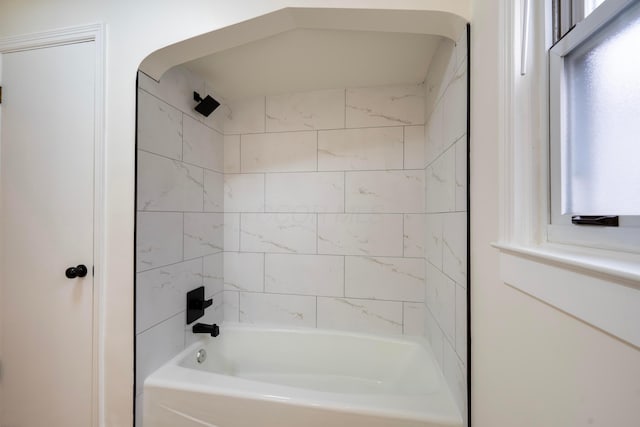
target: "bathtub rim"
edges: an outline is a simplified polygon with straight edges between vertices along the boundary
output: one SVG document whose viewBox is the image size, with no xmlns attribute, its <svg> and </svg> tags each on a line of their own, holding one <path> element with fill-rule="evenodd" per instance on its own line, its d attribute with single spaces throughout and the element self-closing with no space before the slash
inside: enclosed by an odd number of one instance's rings
<svg viewBox="0 0 640 427">
<path fill-rule="evenodd" d="M 247 400 L 256 400 L 301 407 L 320 408 L 339 413 L 346 413 L 411 421 L 429 422 L 460 427 L 464 424 L 462 415 L 454 400 L 428 340 L 420 336 L 402 336 L 386 334 L 377 334 L 329 329 L 324 329 L 266 324 L 248 324 L 228 321 L 220 324 L 220 332 L 239 330 L 245 330 L 255 332 L 275 332 L 323 335 L 338 335 L 346 337 L 362 338 L 399 344 L 418 345 L 426 352 L 435 368 L 439 387 L 432 392 L 418 395 L 369 394 L 351 394 L 314 390 L 274 383 L 264 382 L 211 372 L 194 369 L 180 365 L 190 354 L 194 355 L 199 347 L 208 345 L 214 338 L 205 335 L 191 344 L 145 379 L 143 387 L 145 412 L 149 400 L 147 396 L 152 395 L 155 388 L 211 395 L 222 395 Z"/>
</svg>

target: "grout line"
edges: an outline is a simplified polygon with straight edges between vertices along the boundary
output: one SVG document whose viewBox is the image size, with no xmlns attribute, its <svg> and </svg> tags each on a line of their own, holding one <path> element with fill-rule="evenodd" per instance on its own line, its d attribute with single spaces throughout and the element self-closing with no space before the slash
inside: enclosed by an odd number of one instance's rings
<svg viewBox="0 0 640 427">
<path fill-rule="evenodd" d="M 203 258 L 219 254 L 221 254 L 225 251 L 220 251 L 209 254 L 203 255 L 196 257 L 182 260 L 159 266 L 153 267 L 148 269 L 136 271 L 136 274 L 139 274 L 144 273 L 163 268 L 175 266 L 179 264 L 185 263 L 189 262 L 194 261 L 200 258 Z"/>
<path fill-rule="evenodd" d="M 179 311 L 179 312 L 172 314 L 165 318 L 155 323 L 143 330 L 139 332 L 135 332 L 136 337 L 143 334 L 151 329 L 160 325 L 180 315 L 184 315 L 186 311 L 184 310 Z M 185 322 L 185 327 L 187 326 L 186 323 L 186 319 Z"/>
<path fill-rule="evenodd" d="M 372 129 L 378 129 L 399 128 L 405 126 L 422 126 L 426 124 L 420 122 L 416 122 L 414 123 L 402 123 L 387 125 L 366 126 L 342 127 L 305 129 L 291 130 L 273 131 L 265 132 L 267 131 L 255 132 L 251 131 L 247 132 L 237 132 L 224 134 L 228 136 L 247 135 L 283 134 L 288 133 L 308 133 L 316 131 L 318 132 L 335 131 L 361 130 Z"/>
<path fill-rule="evenodd" d="M 342 253 L 336 254 L 297 252 L 296 253 L 290 252 L 274 252 L 252 251 L 243 251 L 236 250 L 232 251 L 222 251 L 203 256 L 206 257 L 224 252 L 229 253 L 258 254 L 280 255 L 299 256 L 312 256 L 335 257 L 373 258 L 393 259 L 402 260 L 427 260 L 421 256 L 411 257 L 394 256 L 384 255 L 358 254 L 344 254 Z M 170 265 L 177 264 L 184 261 L 181 261 Z M 141 271 L 142 272 L 152 270 L 152 269 Z M 153 269 L 160 268 L 161 267 L 154 267 Z M 193 258 L 192 260 L 197 258 Z"/>
<path fill-rule="evenodd" d="M 315 299 L 315 326 L 317 329 L 318 325 L 318 297 L 316 294 Z"/>
<path fill-rule="evenodd" d="M 293 293 L 273 292 L 265 292 L 246 290 L 227 290 L 224 292 L 235 292 L 247 294 L 258 295 L 290 296 L 295 296 L 311 298 L 313 297 L 315 298 L 319 297 L 326 298 L 336 298 L 353 300 L 362 301 L 372 301 L 379 302 L 398 303 L 402 304 L 405 303 L 414 303 L 418 304 L 427 302 L 423 301 L 415 301 L 397 300 L 374 298 L 352 297 L 341 296 L 331 295 L 319 295 L 298 293 L 292 292 Z"/>
<path fill-rule="evenodd" d="M 193 163 L 187 162 L 181 159 L 177 159 L 161 154 L 142 148 L 136 149 L 140 152 L 142 152 L 166 159 L 175 162 L 180 162 L 186 165 L 194 167 L 205 170 L 211 172 L 221 174 L 225 173 L 199 165 Z"/>
<path fill-rule="evenodd" d="M 319 233 L 319 215 L 320 214 L 316 213 L 316 250 L 316 254 L 318 254 L 318 245 L 319 237 L 318 239 Z"/>
<path fill-rule="evenodd" d="M 406 334 L 405 333 L 405 302 L 402 302 L 401 309 L 402 315 L 401 313 L 402 319 L 402 335 Z"/>
<path fill-rule="evenodd" d="M 231 173 L 227 173 L 224 175 L 237 175 L 241 174 L 246 175 L 267 173 L 270 174 L 304 174 L 327 173 L 335 173 L 346 172 L 350 173 L 367 172 L 396 172 L 423 171 L 426 167 L 424 168 L 413 168 L 409 169 L 397 168 L 368 169 L 351 169 L 347 170 L 343 169 L 327 170 L 305 170 L 283 171 L 261 170 L 247 172 Z M 210 171 L 220 173 L 219 172 L 208 169 Z M 192 165 L 201 168 L 203 167 L 196 165 Z M 175 161 L 176 160 L 166 157 L 167 158 Z"/>
<path fill-rule="evenodd" d="M 241 239 L 242 221 L 242 215 L 240 212 L 238 215 L 239 220 L 238 229 L 238 252 L 241 252 Z"/>
<path fill-rule="evenodd" d="M 266 253 L 263 253 L 263 293 L 266 293 Z"/>
</svg>

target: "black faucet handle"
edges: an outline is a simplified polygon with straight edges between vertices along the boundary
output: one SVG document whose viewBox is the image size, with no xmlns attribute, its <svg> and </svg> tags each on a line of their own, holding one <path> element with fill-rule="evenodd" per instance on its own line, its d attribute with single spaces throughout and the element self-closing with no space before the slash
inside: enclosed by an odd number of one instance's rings
<svg viewBox="0 0 640 427">
<path fill-rule="evenodd" d="M 197 288 L 192 290 L 187 293 L 186 302 L 187 308 L 186 312 L 187 316 L 187 324 L 190 324 L 196 320 L 204 316 L 206 308 L 210 307 L 213 303 L 212 299 L 205 299 L 205 289 L 203 285 Z"/>
</svg>

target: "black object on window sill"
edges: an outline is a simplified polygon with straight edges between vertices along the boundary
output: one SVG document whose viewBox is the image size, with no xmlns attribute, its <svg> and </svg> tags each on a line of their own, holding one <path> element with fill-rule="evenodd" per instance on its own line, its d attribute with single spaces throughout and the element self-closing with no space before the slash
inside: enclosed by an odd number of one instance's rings
<svg viewBox="0 0 640 427">
<path fill-rule="evenodd" d="M 590 216 L 578 215 L 576 216 L 572 216 L 572 224 L 579 225 L 599 226 L 618 227 L 619 225 L 619 216 Z"/>
</svg>

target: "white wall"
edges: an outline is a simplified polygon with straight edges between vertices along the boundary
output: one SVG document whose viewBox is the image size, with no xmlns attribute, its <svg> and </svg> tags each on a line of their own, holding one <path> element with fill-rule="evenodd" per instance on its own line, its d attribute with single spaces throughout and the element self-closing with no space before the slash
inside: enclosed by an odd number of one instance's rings
<svg viewBox="0 0 640 427">
<path fill-rule="evenodd" d="M 225 124 L 225 260 L 224 283 L 225 319 L 251 323 L 267 322 L 312 327 L 344 329 L 387 334 L 423 334 L 424 264 L 420 222 L 424 208 L 424 175 L 422 157 L 424 134 L 424 90 L 422 85 L 327 90 L 254 98 L 229 103 L 230 112 Z"/>
<path fill-rule="evenodd" d="M 466 31 L 462 31 L 460 39 L 455 42 L 443 40 L 435 54 L 426 81 L 425 111 L 428 118 L 425 128 L 425 153 L 424 158 L 426 182 L 425 204 L 426 212 L 425 216 L 426 316 L 426 332 L 448 384 L 465 419 L 467 415 L 467 252 L 467 50 Z"/>
<path fill-rule="evenodd" d="M 143 381 L 147 376 L 197 338 L 186 324 L 185 294 L 196 287 L 205 286 L 205 297 L 213 299 L 213 304 L 198 321 L 208 323 L 222 322 L 223 240 L 223 183 L 224 137 L 222 133 L 222 107 L 207 118 L 194 112 L 193 92 L 197 90 L 203 97 L 207 91 L 205 82 L 182 67 L 175 67 L 165 74 L 158 84 L 140 72 L 138 95 L 137 206 L 136 273 L 136 396 L 138 412 L 141 416 Z"/>
<path fill-rule="evenodd" d="M 300 0 L 279 1 L 247 0 L 240 4 L 234 1 L 193 0 L 185 8 L 184 3 L 171 1 L 84 0 L 7 0 L 0 3 L 0 38 L 103 21 L 107 26 L 107 63 L 106 76 L 107 94 L 106 117 L 106 179 L 107 185 L 105 218 L 108 236 L 104 269 L 107 282 L 104 292 L 103 333 L 101 361 L 104 367 L 104 374 L 100 380 L 104 391 L 101 403 L 101 417 L 106 425 L 123 426 L 130 425 L 132 419 L 133 345 L 133 296 L 132 287 L 134 271 L 133 261 L 134 185 L 134 158 L 136 73 L 142 60 L 154 51 L 170 44 L 256 17 L 286 7 L 296 6 L 305 7 L 366 8 L 420 10 L 443 10 L 469 17 L 469 1 L 428 0 L 406 0 L 390 2 L 378 0 Z"/>
<path fill-rule="evenodd" d="M 489 245 L 499 237 L 498 162 L 499 120 L 498 111 L 500 90 L 499 71 L 500 28 L 499 13 L 501 1 L 473 1 L 471 71 L 471 213 L 472 355 L 472 417 L 474 427 L 519 426 L 523 427 L 612 426 L 628 427 L 640 425 L 640 350 L 635 348 L 502 283 L 499 277 L 498 252 Z"/>
</svg>

